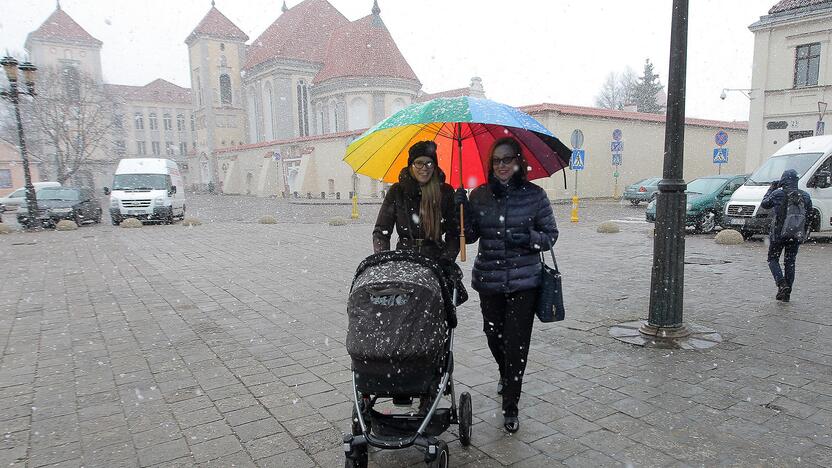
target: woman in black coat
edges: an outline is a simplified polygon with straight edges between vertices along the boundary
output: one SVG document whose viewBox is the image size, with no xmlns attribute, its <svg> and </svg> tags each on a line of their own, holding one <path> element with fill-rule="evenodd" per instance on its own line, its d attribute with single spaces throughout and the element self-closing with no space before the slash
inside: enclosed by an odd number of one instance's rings
<svg viewBox="0 0 832 468">
<path fill-rule="evenodd" d="M 462 189 L 457 191 L 456 202 L 466 205 L 465 236 L 468 243 L 479 241 L 479 249 L 473 269 L 472 286 L 479 292 L 485 332 L 490 350 L 498 366 L 500 374 L 498 392 L 503 398 L 504 427 L 509 433 L 519 430 L 518 407 L 535 314 L 534 309 L 541 280 L 541 263 L 540 252 L 552 249 L 559 236 L 551 204 L 544 190 L 527 180 L 525 163 L 519 142 L 512 138 L 504 138 L 494 142 L 489 157 L 489 181 L 473 190 L 469 201 Z"/>
<path fill-rule="evenodd" d="M 454 261 L 459 251 L 459 230 L 457 209 L 454 205 L 454 195 L 453 188 L 445 182 L 445 174 L 437 165 L 436 145 L 432 140 L 415 143 L 409 150 L 408 165 L 400 171 L 399 182 L 393 185 L 385 197 L 378 215 L 373 234 L 374 249 L 376 253 L 390 249 L 390 238 L 395 227 L 398 237 L 397 250 L 416 250 L 425 255 L 438 260 Z"/>
</svg>

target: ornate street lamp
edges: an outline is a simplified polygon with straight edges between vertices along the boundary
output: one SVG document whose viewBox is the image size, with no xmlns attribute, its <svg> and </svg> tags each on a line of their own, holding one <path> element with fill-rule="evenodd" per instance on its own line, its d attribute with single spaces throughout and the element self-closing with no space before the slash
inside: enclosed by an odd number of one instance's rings
<svg viewBox="0 0 832 468">
<path fill-rule="evenodd" d="M 32 182 L 27 150 L 19 108 L 20 95 L 35 96 L 35 73 L 38 68 L 28 61 L 19 65 L 17 60 L 10 56 L 6 56 L 0 62 L 5 72 L 9 82 L 9 89 L 0 91 L 0 95 L 13 103 L 18 131 L 19 143 L 23 165 L 26 194 L 27 215 L 28 219 L 27 226 L 36 228 L 41 226 L 37 215 L 38 210 L 35 190 Z M 18 71 L 22 71 L 26 89 L 22 89 L 18 84 Z"/>
</svg>

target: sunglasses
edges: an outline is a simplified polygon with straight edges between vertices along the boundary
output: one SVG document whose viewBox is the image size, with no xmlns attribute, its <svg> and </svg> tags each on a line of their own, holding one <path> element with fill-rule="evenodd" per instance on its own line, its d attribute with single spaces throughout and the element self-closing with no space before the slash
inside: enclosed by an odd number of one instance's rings
<svg viewBox="0 0 832 468">
<path fill-rule="evenodd" d="M 420 169 L 426 168 L 431 169 L 434 167 L 435 163 L 432 161 L 428 161 L 424 162 L 420 161 L 414 161 L 412 164 L 415 168 Z"/>
<path fill-rule="evenodd" d="M 516 157 L 514 156 L 509 156 L 511 157 L 500 158 L 496 158 L 492 160 L 492 165 L 494 166 L 498 166 L 502 165 L 504 166 L 508 166 L 512 164 L 516 161 Z"/>
</svg>

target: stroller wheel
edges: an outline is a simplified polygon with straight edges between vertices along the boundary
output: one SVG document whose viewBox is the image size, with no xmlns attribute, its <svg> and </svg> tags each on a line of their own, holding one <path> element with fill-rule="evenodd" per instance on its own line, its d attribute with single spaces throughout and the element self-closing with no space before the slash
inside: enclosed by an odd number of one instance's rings
<svg viewBox="0 0 832 468">
<path fill-rule="evenodd" d="M 427 463 L 428 468 L 449 468 L 449 453 L 447 443 L 441 440 L 440 440 L 437 444 L 437 451 L 436 458 L 432 461 Z"/>
<path fill-rule="evenodd" d="M 345 468 L 368 468 L 368 452 L 366 447 L 362 447 L 362 448 L 357 450 L 361 450 L 355 454 L 353 459 L 347 458 L 345 460 Z"/>
<path fill-rule="evenodd" d="M 471 444 L 472 426 L 472 402 L 470 394 L 467 392 L 462 392 L 459 398 L 459 432 L 460 442 L 462 446 L 468 446 Z"/>
</svg>

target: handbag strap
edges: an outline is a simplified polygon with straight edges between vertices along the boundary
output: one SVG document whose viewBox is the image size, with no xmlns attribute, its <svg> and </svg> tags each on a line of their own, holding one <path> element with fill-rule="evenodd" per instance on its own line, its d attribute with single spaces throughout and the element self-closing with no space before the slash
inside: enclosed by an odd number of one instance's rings
<svg viewBox="0 0 832 468">
<path fill-rule="evenodd" d="M 553 261 L 553 265 L 554 271 L 559 273 L 559 271 L 555 257 L 554 252 L 554 244 L 550 249 L 550 253 Z M 545 257 L 542 251 L 540 253 L 541 262 L 545 265 Z"/>
</svg>

